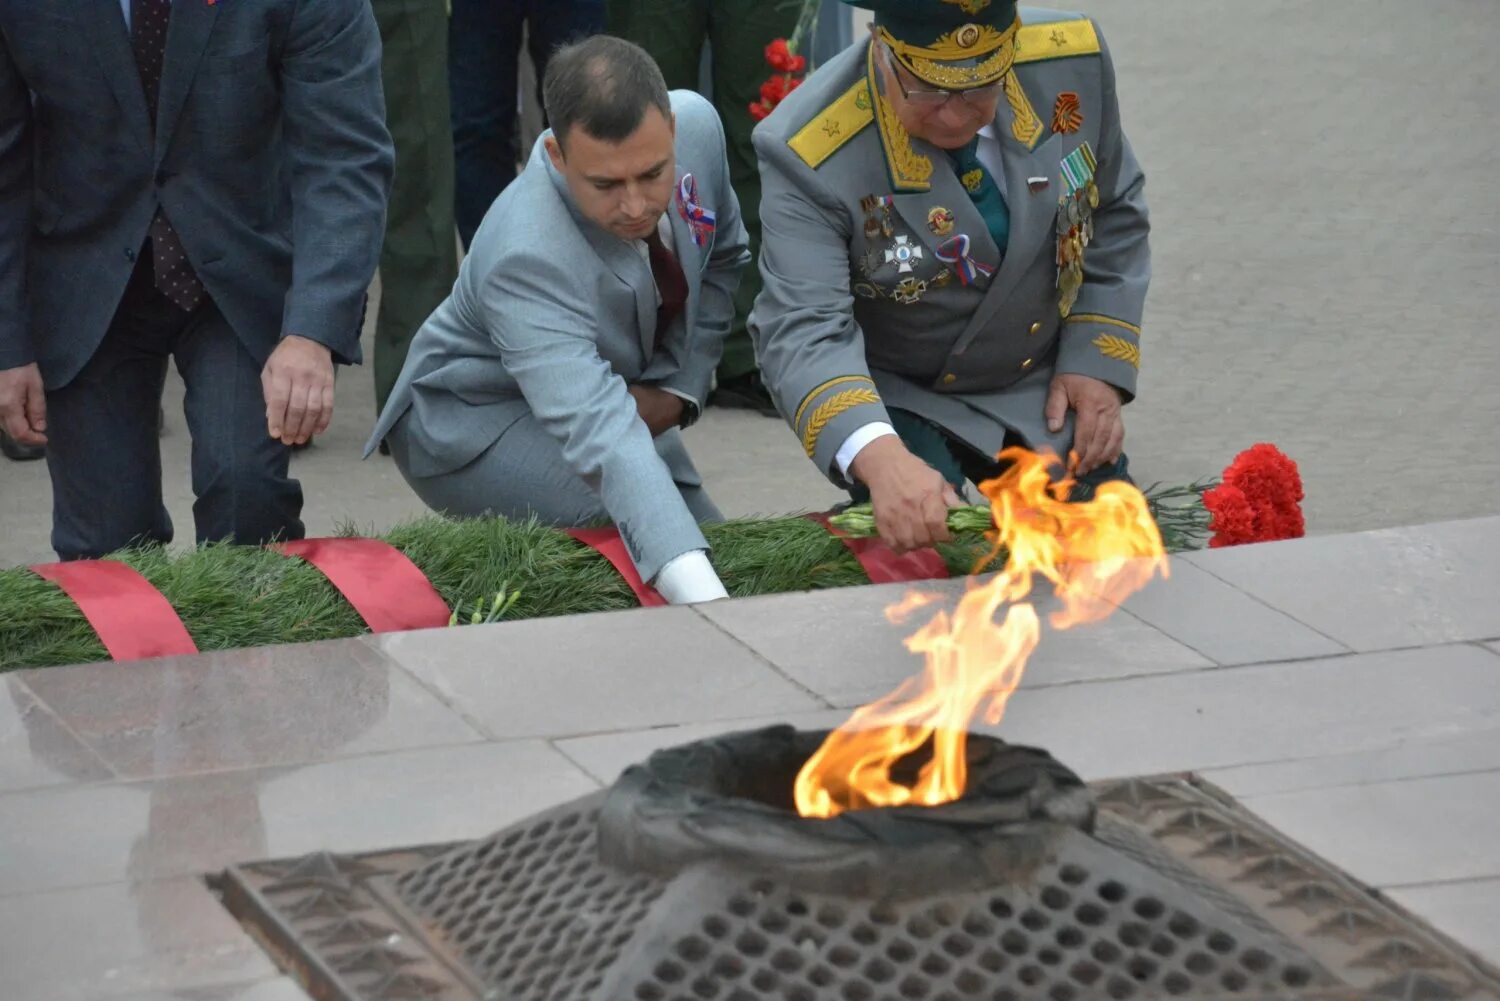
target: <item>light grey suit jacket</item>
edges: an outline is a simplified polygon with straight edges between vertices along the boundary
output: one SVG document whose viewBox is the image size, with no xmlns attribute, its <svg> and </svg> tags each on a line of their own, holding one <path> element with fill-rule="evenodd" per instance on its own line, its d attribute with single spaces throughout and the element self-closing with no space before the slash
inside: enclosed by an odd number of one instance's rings
<svg viewBox="0 0 1500 1001">
<path fill-rule="evenodd" d="M 749 321 L 759 361 L 773 394 L 820 470 L 842 484 L 834 456 L 847 435 L 868 422 L 887 420 L 886 406 L 917 412 L 986 454 L 996 454 L 1010 429 L 1032 447 L 1067 453 L 1073 426 L 1049 434 L 1043 418 L 1045 395 L 1054 372 L 1088 374 L 1134 395 L 1139 358 L 1140 323 L 1151 269 L 1143 175 L 1121 126 L 1109 53 L 1094 23 L 1080 15 L 1023 7 L 1015 73 L 1032 115 L 1020 115 L 1002 98 L 995 126 L 1000 141 L 1010 232 L 1004 259 L 945 152 L 905 134 L 872 81 L 868 42 L 858 43 L 821 68 L 753 133 L 763 181 L 761 270 L 765 281 Z M 1059 309 L 1058 228 L 1064 191 L 1062 162 L 1086 142 L 1097 157 L 1098 205 L 1078 299 L 1064 315 Z M 958 233 L 970 237 L 970 257 L 994 272 L 966 284 L 942 251 Z"/>
<path fill-rule="evenodd" d="M 284 333 L 320 341 L 341 361 L 357 362 L 364 295 L 377 264 L 393 162 L 380 77 L 381 40 L 367 0 L 180 2 L 173 4 L 154 130 L 119 0 L 0 0 L 0 369 L 38 362 L 48 388 L 67 384 L 94 353 L 108 328 L 158 207 L 164 209 L 208 294 L 258 364 L 263 363 Z"/>
<path fill-rule="evenodd" d="M 678 194 L 667 210 L 689 290 L 685 312 L 661 339 L 656 332 L 657 294 L 649 266 L 636 248 L 592 224 L 579 213 L 539 139 L 522 174 L 493 204 L 472 243 L 452 293 L 418 331 L 404 368 L 366 448 L 366 456 L 405 414 L 411 476 L 426 477 L 453 472 L 493 446 L 514 422 L 531 413 L 561 443 L 564 459 L 587 486 L 599 495 L 644 578 L 650 580 L 672 557 L 707 545 L 675 485 L 701 482 L 675 429 L 653 440 L 627 391 L 627 383 L 653 384 L 704 402 L 733 314 L 733 294 L 750 253 L 728 172 L 722 127 L 711 105 L 695 93 L 672 92 L 675 115 Z M 682 212 L 681 188 L 687 174 L 695 185 L 697 202 L 716 215 L 716 229 L 698 245 Z"/>
</svg>

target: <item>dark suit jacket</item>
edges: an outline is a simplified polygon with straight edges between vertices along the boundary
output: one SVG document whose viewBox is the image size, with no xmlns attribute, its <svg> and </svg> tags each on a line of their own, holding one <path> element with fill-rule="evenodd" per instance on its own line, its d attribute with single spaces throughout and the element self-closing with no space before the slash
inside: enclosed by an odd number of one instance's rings
<svg viewBox="0 0 1500 1001">
<path fill-rule="evenodd" d="M 119 0 L 0 0 L 0 370 L 38 361 L 49 389 L 68 383 L 95 352 L 108 327 L 158 206 L 164 208 L 205 288 L 253 357 L 262 363 L 283 334 L 298 334 L 327 345 L 339 361 L 358 362 L 363 298 L 377 262 L 393 160 L 381 89 L 379 36 L 367 0 L 174 0 L 154 135 Z"/>
</svg>

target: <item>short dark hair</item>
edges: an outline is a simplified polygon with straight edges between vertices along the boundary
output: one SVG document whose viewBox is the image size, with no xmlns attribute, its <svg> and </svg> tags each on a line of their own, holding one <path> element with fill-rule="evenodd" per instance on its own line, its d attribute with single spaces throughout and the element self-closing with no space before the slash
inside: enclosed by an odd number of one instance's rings
<svg viewBox="0 0 1500 1001">
<path fill-rule="evenodd" d="M 543 85 L 543 101 L 549 124 L 560 143 L 576 125 L 596 139 L 618 144 L 635 132 L 645 117 L 647 109 L 654 106 L 669 120 L 671 116 L 670 96 L 662 73 L 651 56 L 642 48 L 626 40 L 606 35 L 597 35 L 559 49 L 550 56 Z"/>
</svg>

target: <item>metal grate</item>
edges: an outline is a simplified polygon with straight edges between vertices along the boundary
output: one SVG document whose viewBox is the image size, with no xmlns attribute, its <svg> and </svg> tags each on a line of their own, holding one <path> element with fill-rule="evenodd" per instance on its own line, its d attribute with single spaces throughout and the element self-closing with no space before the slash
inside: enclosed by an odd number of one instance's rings
<svg viewBox="0 0 1500 1001">
<path fill-rule="evenodd" d="M 1034 1001 L 1185 998 L 1249 1001 L 1332 999 L 1500 999 L 1500 977 L 1449 942 L 1265 826 L 1222 794 L 1185 777 L 1110 782 L 1093 790 L 1100 814 L 1071 812 L 1072 821 L 1006 825 L 1030 832 L 1015 847 L 1043 844 L 1043 853 L 1003 879 L 983 863 L 993 831 L 959 825 L 973 850 L 956 856 L 912 848 L 912 877 L 882 889 L 806 856 L 819 839 L 794 841 L 783 860 L 722 849 L 742 835 L 696 792 L 691 822 L 664 828 L 658 801 L 640 819 L 646 851 L 619 848 L 619 792 L 593 794 L 466 845 L 347 858 L 328 855 L 231 869 L 222 881 L 227 903 L 319 997 L 369 1001 L 761 1001 Z M 1033 797 L 1024 816 L 1050 818 L 1056 805 Z M 1068 783 L 1048 758 L 1041 769 L 1065 796 Z M 621 864 L 638 855 L 651 865 Z"/>
<path fill-rule="evenodd" d="M 484 983 L 505 984 L 505 998 L 521 1001 L 593 996 L 667 884 L 659 880 L 607 870 L 596 863 L 596 810 L 556 812 L 526 827 L 483 842 L 474 850 L 456 852 L 400 876 L 395 883 L 399 896 L 426 921 L 433 935 L 453 949 Z"/>
</svg>

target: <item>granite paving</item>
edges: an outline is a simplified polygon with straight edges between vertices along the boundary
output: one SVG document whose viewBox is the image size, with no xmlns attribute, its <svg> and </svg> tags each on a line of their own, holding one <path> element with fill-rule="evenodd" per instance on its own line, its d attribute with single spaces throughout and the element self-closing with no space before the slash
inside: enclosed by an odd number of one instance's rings
<svg viewBox="0 0 1500 1001">
<path fill-rule="evenodd" d="M 231 863 L 328 849 L 348 852 L 472 838 L 601 786 L 658 747 L 778 722 L 814 729 L 839 725 L 857 700 L 878 696 L 919 666 L 900 640 L 931 614 L 957 602 L 967 581 L 922 585 L 936 600 L 897 627 L 883 613 L 907 588 L 869 587 L 705 605 L 528 621 L 132 663 L 31 670 L 7 675 L 0 729 L 0 998 L 282 1001 L 299 993 L 223 913 L 199 877 Z M 1192 554 L 1183 572 L 1098 625 L 1047 635 L 1002 721 L 976 729 L 1047 748 L 1088 779 L 1196 770 L 1290 836 L 1497 963 L 1500 923 L 1500 642 L 1459 618 L 1390 595 L 1460 594 L 1466 578 L 1488 587 L 1476 559 L 1500 542 L 1500 518 L 1387 531 Z M 1305 608 L 1278 591 L 1289 576 L 1317 573 L 1338 584 L 1337 602 Z M 1328 608 L 1385 607 L 1386 615 L 1336 618 Z M 1460 554 L 1450 573 L 1439 559 L 1407 555 L 1440 551 Z"/>
</svg>

